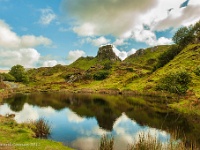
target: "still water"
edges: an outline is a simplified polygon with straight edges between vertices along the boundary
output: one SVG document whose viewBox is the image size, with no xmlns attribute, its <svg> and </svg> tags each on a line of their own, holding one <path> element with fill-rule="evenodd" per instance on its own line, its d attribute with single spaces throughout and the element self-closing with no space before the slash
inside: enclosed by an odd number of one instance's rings
<svg viewBox="0 0 200 150">
<path fill-rule="evenodd" d="M 186 119 L 166 108 L 162 103 L 166 103 L 166 100 L 143 97 L 127 97 L 119 96 L 97 95 L 77 94 L 55 93 L 34 93 L 36 94 L 17 95 L 4 100 L 4 103 L 0 107 L 0 115 L 11 114 L 15 114 L 15 120 L 19 123 L 25 122 L 31 120 L 36 120 L 40 118 L 45 118 L 51 125 L 52 129 L 51 136 L 48 138 L 64 143 L 64 144 L 79 150 L 92 150 L 97 149 L 101 136 L 106 134 L 114 136 L 115 142 L 114 146 L 116 150 L 123 150 L 127 149 L 127 145 L 132 143 L 137 140 L 138 136 L 141 132 L 149 133 L 150 135 L 155 136 L 162 141 L 165 142 L 171 138 L 169 132 L 180 127 L 184 131 L 184 135 L 191 134 L 191 126 Z M 159 101 L 161 103 L 155 103 L 155 101 Z M 196 139 L 196 137 L 191 137 Z"/>
</svg>

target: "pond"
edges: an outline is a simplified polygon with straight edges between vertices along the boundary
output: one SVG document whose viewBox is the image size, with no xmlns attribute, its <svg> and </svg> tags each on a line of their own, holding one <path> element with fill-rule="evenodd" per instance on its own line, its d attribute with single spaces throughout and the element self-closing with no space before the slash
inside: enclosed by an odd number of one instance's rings
<svg viewBox="0 0 200 150">
<path fill-rule="evenodd" d="M 123 150 L 127 149 L 127 145 L 133 143 L 134 140 L 137 140 L 138 136 L 141 132 L 146 132 L 153 136 L 155 136 L 162 141 L 165 142 L 170 139 L 170 133 L 178 129 L 179 127 L 180 133 L 180 138 L 186 135 L 189 140 L 199 141 L 199 133 L 200 125 L 194 123 L 180 115 L 175 113 L 166 107 L 166 103 L 170 101 L 165 99 L 149 97 L 139 97 L 117 96 L 86 94 L 78 94 L 60 93 L 47 93 L 21 94 L 16 95 L 10 98 L 4 99 L 4 103 L 0 107 L 0 115 L 15 114 L 15 120 L 19 123 L 25 122 L 31 120 L 36 120 L 40 118 L 44 118 L 48 121 L 52 128 L 51 136 L 49 138 L 63 143 L 64 144 L 79 150 L 90 150 L 97 149 L 100 139 L 102 135 L 112 135 L 116 141 L 114 146 L 116 150 Z"/>
</svg>

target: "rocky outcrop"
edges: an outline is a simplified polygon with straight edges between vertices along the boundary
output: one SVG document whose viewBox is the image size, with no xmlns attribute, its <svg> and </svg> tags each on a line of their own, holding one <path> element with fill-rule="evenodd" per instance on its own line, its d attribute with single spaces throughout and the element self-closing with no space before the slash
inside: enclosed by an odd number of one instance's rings
<svg viewBox="0 0 200 150">
<path fill-rule="evenodd" d="M 113 50 L 114 46 L 113 48 L 113 45 L 104 45 L 106 46 L 101 46 L 99 49 L 97 56 L 96 56 L 98 60 L 103 61 L 101 60 L 106 60 L 107 59 L 111 61 L 120 61 L 119 57 L 117 56 L 116 55 Z"/>
</svg>

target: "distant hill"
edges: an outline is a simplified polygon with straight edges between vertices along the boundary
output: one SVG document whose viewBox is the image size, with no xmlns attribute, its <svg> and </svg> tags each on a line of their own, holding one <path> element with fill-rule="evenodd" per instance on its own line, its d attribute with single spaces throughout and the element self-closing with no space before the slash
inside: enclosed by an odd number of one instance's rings
<svg viewBox="0 0 200 150">
<path fill-rule="evenodd" d="M 96 57 L 88 57 L 90 56 L 85 57 L 81 57 L 74 62 L 70 65 L 68 66 L 72 67 L 81 68 L 79 69 L 87 70 L 91 68 L 92 67 L 96 67 L 94 66 L 98 67 L 100 65 L 105 65 L 107 63 L 114 63 L 119 62 L 121 61 L 117 55 L 116 57 L 116 54 L 114 52 L 113 47 L 114 49 L 113 45 L 104 45 L 106 46 L 101 46 L 99 49 Z"/>
<path fill-rule="evenodd" d="M 10 71 L 8 70 L 0 70 L 0 73 L 8 73 Z"/>
</svg>

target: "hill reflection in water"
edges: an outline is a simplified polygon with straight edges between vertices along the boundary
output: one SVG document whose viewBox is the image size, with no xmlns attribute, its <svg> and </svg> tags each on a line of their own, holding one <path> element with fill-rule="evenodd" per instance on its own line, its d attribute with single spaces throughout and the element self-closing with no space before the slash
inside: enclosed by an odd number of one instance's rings
<svg viewBox="0 0 200 150">
<path fill-rule="evenodd" d="M 153 136 L 157 136 L 161 141 L 166 141 L 170 138 L 170 134 L 165 131 L 167 128 L 169 131 L 181 126 L 185 133 L 190 133 L 190 125 L 187 120 L 175 114 L 169 110 L 163 108 L 162 104 L 159 103 L 153 104 L 161 106 L 155 110 L 155 108 L 151 106 L 156 99 L 144 101 L 144 98 L 140 97 L 127 97 L 117 96 L 95 95 L 70 94 L 60 93 L 34 93 L 36 94 L 21 95 L 17 95 L 11 98 L 5 99 L 4 104 L 0 106 L 0 114 L 3 115 L 7 113 L 16 113 L 15 120 L 20 123 L 30 120 L 36 120 L 42 117 L 48 120 L 52 127 L 52 133 L 50 138 L 54 140 L 63 142 L 65 144 L 77 149 L 85 150 L 96 149 L 98 146 L 100 137 L 104 134 L 112 134 L 115 139 L 115 148 L 122 150 L 127 148 L 127 144 L 137 140 L 138 135 L 142 132 L 148 132 Z"/>
</svg>

